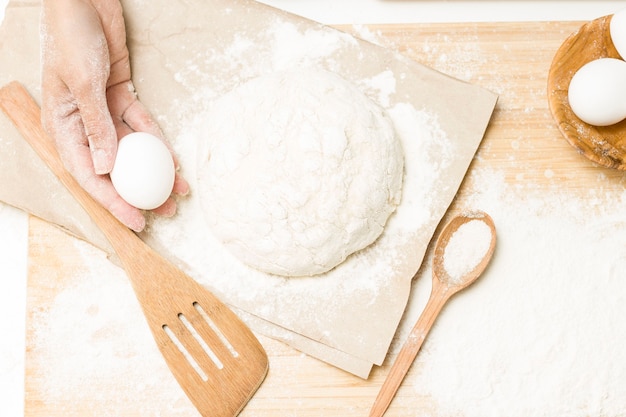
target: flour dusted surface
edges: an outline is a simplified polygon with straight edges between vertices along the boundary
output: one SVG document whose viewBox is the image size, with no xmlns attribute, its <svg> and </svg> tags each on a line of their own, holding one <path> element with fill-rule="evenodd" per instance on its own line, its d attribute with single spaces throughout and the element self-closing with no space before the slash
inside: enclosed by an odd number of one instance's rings
<svg viewBox="0 0 626 417">
<path fill-rule="evenodd" d="M 392 123 L 382 108 L 366 96 L 354 85 L 336 74 L 324 70 L 298 68 L 256 78 L 236 88 L 215 101 L 208 112 L 199 116 L 198 121 L 202 126 L 198 155 L 199 193 L 206 218 L 213 233 L 238 258 L 249 266 L 264 272 L 288 276 L 316 275 L 330 270 L 351 254 L 371 244 L 381 234 L 389 216 L 397 207 L 401 198 L 404 159 L 403 150 Z"/>
</svg>

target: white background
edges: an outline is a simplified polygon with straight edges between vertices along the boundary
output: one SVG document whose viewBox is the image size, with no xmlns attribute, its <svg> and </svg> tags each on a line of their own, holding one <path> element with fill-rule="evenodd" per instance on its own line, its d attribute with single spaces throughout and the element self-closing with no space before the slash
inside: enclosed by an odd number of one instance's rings
<svg viewBox="0 0 626 417">
<path fill-rule="evenodd" d="M 569 20 L 587 20 L 613 13 L 626 5 L 624 1 L 540 1 L 534 0 L 508 1 L 489 0 L 485 1 L 407 0 L 259 0 L 262 2 L 327 24 L 345 24 L 428 22 L 496 21 Z"/>
<path fill-rule="evenodd" d="M 420 22 L 505 21 L 578 20 L 585 21 L 609 14 L 626 7 L 626 1 L 500 1 L 496 0 L 486 1 L 358 0 L 262 0 L 262 2 L 324 23 L 333 24 L 401 23 Z M 15 417 L 23 415 L 24 358 L 27 233 L 27 217 L 24 213 L 0 203 L 0 305 L 0 315 L 3 319 L 0 329 L 0 415 L 4 417 Z M 0 22 L 4 16 L 4 10 L 8 0 L 0 0 Z"/>
</svg>

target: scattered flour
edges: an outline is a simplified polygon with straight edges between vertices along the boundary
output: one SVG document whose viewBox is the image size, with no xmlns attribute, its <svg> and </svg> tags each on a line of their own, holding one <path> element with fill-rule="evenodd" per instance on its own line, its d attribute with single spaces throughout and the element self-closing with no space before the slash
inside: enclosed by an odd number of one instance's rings
<svg viewBox="0 0 626 417">
<path fill-rule="evenodd" d="M 0 240 L 0 264 L 3 270 L 2 282 L 0 280 L 0 315 L 5 318 L 1 327 L 3 343 L 0 343 L 0 385 L 2 409 L 3 416 L 23 416 L 24 398 L 22 389 L 24 385 L 24 359 L 25 353 L 22 343 L 5 342 L 8 341 L 25 341 L 25 314 L 16 314 L 15 306 L 22 306 L 26 304 L 26 285 L 23 278 L 27 268 L 28 226 L 28 216 L 23 212 L 0 202 L 0 229 L 2 233 Z M 0 146 L 4 145 L 0 137 Z"/>
<path fill-rule="evenodd" d="M 28 367 L 37 369 L 44 378 L 31 378 L 27 386 L 33 390 L 27 393 L 27 403 L 34 398 L 44 404 L 46 410 L 65 411 L 69 415 L 96 415 L 104 417 L 135 415 L 155 416 L 165 412 L 170 416 L 192 416 L 198 413 L 173 378 L 152 337 L 129 281 L 124 272 L 109 261 L 102 252 L 85 242 L 73 239 L 74 247 L 81 261 L 71 276 L 58 277 L 51 271 L 48 284 L 58 290 L 55 299 L 42 301 L 29 324 L 31 343 L 27 351 Z M 87 404 L 90 410 L 82 410 L 78 408 Z"/>
<path fill-rule="evenodd" d="M 528 184 L 524 186 L 507 184 L 501 172 L 484 169 L 472 171 L 476 191 L 465 204 L 470 208 L 483 210 L 492 216 L 498 231 L 498 244 L 489 268 L 480 279 L 451 302 L 440 316 L 413 367 L 416 371 L 407 384 L 419 395 L 429 398 L 436 416 L 488 417 L 565 416 L 571 417 L 602 416 L 623 416 L 626 412 L 626 321 L 626 290 L 623 279 L 626 262 L 626 221 L 623 214 L 626 191 L 612 191 L 600 196 L 593 190 L 582 196 L 573 191 L 555 187 L 551 192 L 541 191 Z M 412 304 L 409 325 L 417 317 L 429 291 L 431 269 L 427 267 L 417 279 L 414 292 L 420 300 Z"/>
<path fill-rule="evenodd" d="M 396 84 L 397 82 L 395 76 L 392 71 L 388 70 L 380 73 L 370 79 L 362 80 L 360 84 L 365 87 L 366 91 L 370 91 L 377 99 L 378 103 L 385 107 L 389 106 L 391 101 L 390 96 L 396 92 Z"/>
<path fill-rule="evenodd" d="M 494 219 L 499 235 L 496 251 L 489 268 L 478 281 L 455 297 L 441 313 L 403 385 L 432 404 L 432 417 L 496 417 L 559 416 L 578 417 L 597 416 L 616 417 L 626 414 L 626 356 L 626 291 L 622 277 L 626 264 L 626 224 L 621 209 L 626 203 L 626 191 L 583 195 L 557 188 L 552 193 L 506 184 L 503 173 L 487 169 L 471 171 L 476 191 L 464 203 L 469 207 L 486 211 Z M 169 415 L 194 415 L 193 410 L 175 384 L 165 390 L 162 384 L 171 379 L 149 334 L 125 275 L 87 244 L 77 242 L 77 248 L 88 260 L 89 270 L 76 272 L 47 310 L 39 313 L 35 345 L 40 361 L 36 368 L 46 370 L 46 378 L 40 381 L 46 399 L 56 410 L 82 395 L 81 386 L 92 384 L 102 388 L 102 398 L 93 398 L 93 389 L 84 400 L 101 410 L 103 416 L 121 415 L 138 403 L 153 409 L 143 409 L 143 415 L 156 415 L 166 409 Z M 431 271 L 427 261 L 414 286 L 415 298 L 397 338 L 403 341 L 428 297 Z M 172 398 L 155 399 L 149 396 L 152 391 L 172 393 Z M 128 383 L 118 385 L 120 372 Z"/>
<path fill-rule="evenodd" d="M 226 80 L 213 88 L 197 90 L 190 102 L 178 103 L 171 121 L 181 127 L 174 145 L 186 178 L 193 182 L 191 195 L 179 202 L 179 216 L 187 220 L 182 224 L 155 217 L 150 225 L 155 247 L 165 248 L 170 255 L 188 267 L 187 272 L 211 288 L 224 301 L 232 301 L 242 309 L 252 309 L 257 316 L 330 345 L 353 346 L 344 350 L 354 352 L 379 350 L 383 357 L 392 335 L 390 321 L 377 321 L 368 327 L 368 333 L 385 332 L 390 339 L 368 337 L 355 329 L 350 333 L 339 329 L 336 318 L 358 310 L 372 318 L 363 322 L 373 323 L 382 292 L 390 290 L 389 276 L 399 276 L 403 266 L 409 263 L 405 248 L 417 240 L 416 234 L 426 242 L 430 237 L 423 232 L 437 222 L 438 209 L 432 209 L 442 194 L 441 178 L 459 156 L 458 145 L 441 127 L 437 115 L 396 98 L 396 83 L 402 81 L 386 69 L 359 77 L 360 70 L 338 66 L 336 54 L 348 50 L 360 59 L 354 38 L 321 26 L 304 29 L 288 22 L 273 21 L 268 24 L 268 30 L 258 35 L 264 42 L 255 44 L 264 51 L 251 51 L 245 38 L 236 36 L 226 48 L 229 54 L 202 53 L 188 63 L 193 70 L 184 69 L 176 74 L 176 80 L 184 86 L 202 85 L 212 77 Z M 240 262 L 215 239 L 204 232 L 203 212 L 195 191 L 198 187 L 196 138 L 204 135 L 193 122 L 193 115 L 206 111 L 213 101 L 246 81 L 282 70 L 312 66 L 334 71 L 351 80 L 372 100 L 388 100 L 387 113 L 392 120 L 403 148 L 406 160 L 411 160 L 410 166 L 405 164 L 402 203 L 389 219 L 383 233 L 374 244 L 354 254 L 336 268 L 319 277 L 290 280 L 256 271 Z M 393 305 L 385 308 L 386 312 L 403 311 L 402 303 L 397 298 L 389 298 Z M 318 47 L 305 54 L 301 45 L 314 40 Z M 405 280 L 413 273 L 412 269 L 403 273 Z M 411 259 L 421 259 L 421 253 L 413 253 Z M 192 248 L 184 242 L 195 242 Z"/>
<path fill-rule="evenodd" d="M 594 194 L 593 189 L 583 196 L 556 186 L 552 193 L 538 192 L 527 186 L 506 184 L 503 172 L 475 169 L 470 173 L 477 191 L 463 202 L 468 208 L 485 210 L 493 218 L 499 233 L 498 247 L 487 273 L 445 307 L 403 385 L 432 404 L 433 416 L 441 417 L 616 416 L 626 415 L 626 288 L 622 279 L 626 264 L 625 190 Z M 124 372 L 125 385 L 102 384 L 102 398 L 85 398 L 105 416 L 131 414 L 113 400 L 154 406 L 156 410 L 142 410 L 141 415 L 161 415 L 159 404 L 180 404 L 180 411 L 166 410 L 167 415 L 193 415 L 176 386 L 155 391 L 172 393 L 173 397 L 155 401 L 148 392 L 170 380 L 165 369 L 147 369 L 161 362 L 138 309 L 123 274 L 103 259 L 96 263 L 94 253 L 87 254 L 95 270 L 82 272 L 82 278 L 94 276 L 92 282 L 73 281 L 41 316 L 34 348 L 43 353 L 38 368 L 48 371 L 42 384 L 49 401 L 67 407 L 73 397 L 81 396 L 81 387 L 93 383 L 95 373 L 101 382 L 119 383 L 119 372 Z M 220 250 L 217 242 L 208 242 L 217 255 L 209 259 L 194 248 L 184 248 L 178 257 L 205 268 L 225 295 L 236 290 L 243 299 L 268 296 L 285 281 L 258 281 Z M 454 54 L 444 54 L 427 44 L 421 53 L 434 58 L 435 68 L 471 81 L 480 71 L 473 66 L 476 54 L 470 41 L 461 43 Z M 399 102 L 389 111 L 397 128 L 406 133 L 423 127 L 435 139 L 446 138 L 431 116 Z M 390 221 L 390 227 L 422 225 L 431 214 L 415 201 L 431 198 L 432 189 L 407 196 L 409 210 L 399 210 Z M 431 270 L 425 266 L 414 285 L 415 299 L 404 321 L 412 325 L 428 298 Z M 294 47 L 288 41 L 293 35 L 326 40 L 318 54 L 327 55 L 336 49 L 336 41 L 315 30 L 302 35 L 287 27 L 277 28 L 267 40 L 284 40 L 284 48 Z M 224 71 L 240 74 L 240 68 L 256 68 L 245 57 L 251 46 L 243 38 L 222 61 Z M 436 140 L 404 149 L 408 157 L 433 166 L 420 146 L 437 147 L 442 155 L 440 169 L 446 169 L 447 156 L 454 151 L 445 140 Z M 313 288 L 311 292 L 289 296 L 290 304 L 304 303 L 314 294 L 327 303 L 328 317 L 337 317 L 331 297 L 337 294 L 335 287 Z M 373 300 L 379 287 L 375 280 L 348 280 L 339 284 L 342 291 L 365 291 Z M 178 74 L 178 81 L 189 86 L 202 85 L 195 77 L 210 77 L 197 69 L 208 62 L 191 62 L 187 73 Z M 435 174 L 414 164 L 407 166 L 409 181 L 419 181 Z M 183 241 L 187 233 L 194 234 L 194 224 L 183 230 L 165 228 L 164 238 Z M 293 54 L 280 51 L 271 56 L 276 65 L 292 65 Z M 372 265 L 373 275 L 385 276 L 395 265 L 391 262 Z M 108 330 L 111 344 L 106 349 L 94 342 Z M 518 99 L 511 89 L 493 88 L 510 101 Z M 200 91 L 198 100 L 214 97 L 221 91 Z M 180 206 L 185 215 L 193 214 L 197 207 L 190 203 Z M 509 74 L 489 74 L 490 82 L 501 82 Z M 146 400 L 139 401 L 137 381 L 146 389 Z M 403 326 L 398 338 L 402 340 L 411 327 Z M 513 152 L 527 142 L 513 140 Z M 113 318 L 113 332 L 108 324 L 103 317 Z M 115 356 L 120 344 L 124 347 L 124 354 Z M 279 310 L 281 305 L 269 305 L 267 310 Z M 311 57 L 295 55 L 305 63 Z M 96 293 L 98 301 L 84 296 Z M 545 170 L 546 178 L 553 178 L 553 173 Z M 398 254 L 392 251 L 387 253 L 391 259 Z M 242 280 L 230 280 L 229 276 L 239 276 Z"/>
<path fill-rule="evenodd" d="M 234 257 L 216 238 L 207 233 L 200 199 L 194 194 L 179 202 L 179 215 L 188 221 L 178 224 L 161 218 L 154 218 L 150 226 L 159 232 L 157 245 L 165 245 L 174 257 L 189 266 L 188 273 L 213 289 L 220 298 L 227 301 L 234 295 L 243 307 L 250 305 L 260 317 L 268 317 L 287 328 L 309 331 L 314 327 L 334 329 L 326 337 L 331 340 L 349 337 L 345 332 L 336 332 L 336 318 L 355 309 L 355 303 L 361 303 L 365 306 L 375 303 L 390 284 L 388 277 L 396 274 L 406 255 L 402 249 L 414 239 L 414 231 L 423 229 L 433 218 L 432 203 L 438 189 L 437 180 L 450 165 L 455 153 L 455 146 L 440 127 L 437 117 L 426 111 L 416 109 L 409 103 L 398 103 L 387 111 L 401 140 L 405 158 L 411 164 L 405 164 L 402 203 L 389 219 L 384 232 L 374 244 L 354 254 L 337 267 L 322 276 L 300 277 L 295 280 L 259 272 L 245 265 Z M 197 160 L 195 138 L 204 134 L 191 122 L 176 141 L 181 165 L 195 173 Z M 385 328 L 389 324 L 375 323 Z M 260 306 L 258 299 L 265 300 Z M 286 298 L 291 303 L 283 303 Z"/>
<path fill-rule="evenodd" d="M 276 70 L 287 70 L 295 65 L 304 66 L 308 66 L 315 63 L 322 57 L 329 57 L 347 43 L 357 45 L 356 41 L 353 37 L 324 29 L 322 26 L 301 31 L 295 24 L 287 23 L 282 23 L 272 26 L 268 32 L 275 44 L 272 56 L 272 67 Z"/>
</svg>

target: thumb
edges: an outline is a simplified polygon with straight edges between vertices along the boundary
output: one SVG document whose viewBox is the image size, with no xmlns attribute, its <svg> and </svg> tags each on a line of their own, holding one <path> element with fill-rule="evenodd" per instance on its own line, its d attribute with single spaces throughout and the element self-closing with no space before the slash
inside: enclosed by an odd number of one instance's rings
<svg viewBox="0 0 626 417">
<path fill-rule="evenodd" d="M 109 174 L 113 167 L 117 150 L 117 135 L 107 103 L 106 96 L 106 87 L 98 91 L 94 91 L 90 89 L 84 90 L 76 97 L 86 136 L 88 140 L 95 172 L 100 175 Z"/>
</svg>

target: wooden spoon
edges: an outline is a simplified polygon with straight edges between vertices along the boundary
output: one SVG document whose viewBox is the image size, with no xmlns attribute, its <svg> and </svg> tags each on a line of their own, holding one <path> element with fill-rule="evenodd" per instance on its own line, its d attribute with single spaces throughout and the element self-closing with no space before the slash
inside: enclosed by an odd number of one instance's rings
<svg viewBox="0 0 626 417">
<path fill-rule="evenodd" d="M 495 249 L 496 237 L 495 226 L 490 216 L 482 212 L 472 212 L 453 218 L 444 228 L 438 238 L 435 246 L 433 263 L 432 290 L 428 301 L 423 311 L 400 351 L 388 374 L 370 411 L 369 417 L 379 417 L 383 416 L 415 358 L 441 309 L 451 296 L 470 285 L 480 276 L 487 266 Z M 451 273 L 445 268 L 446 250 L 451 239 L 461 227 L 473 221 L 483 222 L 488 228 L 490 241 L 481 259 L 475 264 L 468 264 L 461 274 Z M 480 242 L 463 242 L 470 246 Z"/>
<path fill-rule="evenodd" d="M 582 66 L 591 61 L 601 58 L 621 58 L 614 46 L 609 32 L 610 22 L 612 15 L 608 15 L 583 24 L 581 28 L 567 38 L 557 51 L 552 61 L 548 76 L 548 100 L 550 109 L 560 131 L 567 141 L 582 154 L 592 161 L 606 167 L 622 170 L 626 170 L 626 120 L 610 126 L 593 126 L 582 121 L 573 113 L 568 100 L 568 90 L 570 82 L 574 75 Z"/>
<path fill-rule="evenodd" d="M 90 215 L 106 236 L 123 264 L 156 342 L 167 364 L 180 385 L 203 417 L 230 417 L 238 414 L 263 381 L 268 369 L 268 358 L 262 346 L 247 326 L 230 310 L 212 294 L 153 250 L 86 193 L 65 169 L 52 142 L 41 126 L 39 106 L 18 82 L 13 82 L 0 89 L 0 107 L 10 118 L 24 137 Z"/>
</svg>

